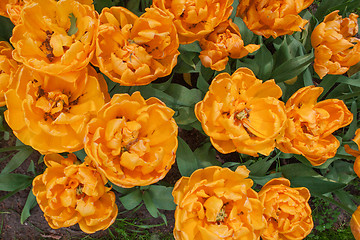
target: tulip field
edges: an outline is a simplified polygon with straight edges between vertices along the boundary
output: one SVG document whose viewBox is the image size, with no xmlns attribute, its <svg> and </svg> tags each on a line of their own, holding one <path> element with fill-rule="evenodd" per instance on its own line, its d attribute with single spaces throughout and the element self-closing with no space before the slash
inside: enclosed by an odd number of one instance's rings
<svg viewBox="0 0 360 240">
<path fill-rule="evenodd" d="M 360 126 L 358 122 L 360 103 L 360 0 L 219 0 L 205 1 L 183 0 L 0 0 L 0 239 L 91 239 L 260 240 L 293 240 L 360 239 Z"/>
</svg>

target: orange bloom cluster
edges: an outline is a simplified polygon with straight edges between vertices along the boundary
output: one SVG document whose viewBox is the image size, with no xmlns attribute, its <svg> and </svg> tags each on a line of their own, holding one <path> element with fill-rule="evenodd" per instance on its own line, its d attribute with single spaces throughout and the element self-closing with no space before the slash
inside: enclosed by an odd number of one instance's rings
<svg viewBox="0 0 360 240">
<path fill-rule="evenodd" d="M 353 168 L 358 177 L 360 177 L 360 129 L 357 129 L 355 135 L 354 139 L 353 140 L 356 144 L 358 148 L 358 150 L 354 150 L 349 147 L 349 145 L 345 145 L 345 151 L 350 154 L 356 157 L 355 163 Z"/>
<path fill-rule="evenodd" d="M 85 150 L 89 157 L 93 160 L 100 172 L 104 174 L 110 181 L 119 186 L 128 188 L 136 186 L 140 186 L 149 185 L 163 179 L 175 161 L 175 154 L 178 146 L 177 137 L 178 129 L 174 119 L 172 117 L 175 112 L 156 98 L 143 99 L 139 92 L 135 92 L 133 95 L 123 94 L 117 94 L 112 97 L 111 101 L 104 105 L 99 111 L 97 117 L 92 120 L 88 125 L 85 143 Z"/>
<path fill-rule="evenodd" d="M 96 169 L 85 163 L 80 164 L 76 164 L 77 159 L 74 154 L 70 154 L 65 158 L 57 154 L 45 155 L 44 162 L 48 167 L 43 174 L 37 176 L 33 181 L 33 192 L 41 209 L 44 213 L 45 218 L 51 227 L 55 229 L 72 226 L 78 223 L 82 231 L 87 233 L 91 233 L 108 228 L 116 219 L 118 211 L 117 205 L 115 203 L 115 194 L 108 188 L 104 186 L 107 181 Z"/>
<path fill-rule="evenodd" d="M 157 7 L 165 11 L 173 20 L 179 36 L 179 40 L 181 44 L 187 44 L 202 39 L 206 35 L 213 31 L 220 23 L 228 19 L 233 9 L 232 6 L 233 0 L 220 0 L 206 1 L 184 0 L 153 0 L 153 6 Z"/>
<path fill-rule="evenodd" d="M 229 19 L 229 20 L 221 23 L 208 35 L 206 37 L 199 40 L 200 45 L 202 49 L 199 57 L 203 65 L 217 71 L 223 71 L 228 61 L 228 56 L 232 58 L 241 58 L 259 49 L 261 45 L 251 44 L 245 46 L 240 34 L 238 26 Z"/>
<path fill-rule="evenodd" d="M 282 152 L 289 153 L 300 154 L 306 157 L 312 165 L 317 166 L 322 164 L 328 159 L 335 156 L 337 150 L 340 145 L 339 141 L 331 134 L 335 131 L 351 123 L 353 119 L 353 115 L 347 108 L 343 101 L 336 99 L 329 99 L 319 102 L 317 100 L 323 90 L 321 87 L 308 86 L 300 89 L 290 97 L 286 104 L 286 111 L 288 119 L 287 127 L 283 138 L 277 140 L 277 146 Z"/>
<path fill-rule="evenodd" d="M 21 15 L 21 23 L 15 26 L 13 30 L 13 34 L 10 40 L 14 47 L 13 57 L 16 61 L 20 62 L 34 70 L 53 75 L 57 75 L 80 70 L 87 66 L 94 54 L 98 25 L 97 14 L 92 7 L 86 4 L 82 4 L 74 0 L 63 0 L 58 2 L 51 0 L 37 0 L 24 8 Z"/>
<path fill-rule="evenodd" d="M 16 71 L 18 67 L 18 63 L 12 58 L 12 51 L 13 49 L 9 43 L 5 41 L 0 41 L 0 106 L 4 106 L 5 104 L 5 93 L 8 89 L 8 88 L 10 81 L 10 76 Z"/>
<path fill-rule="evenodd" d="M 321 79 L 326 75 L 329 74 L 341 75 L 348 71 L 349 67 L 357 64 L 360 60 L 360 39 L 354 37 L 358 32 L 358 24 L 357 20 L 358 16 L 352 12 L 348 18 L 343 18 L 338 15 L 339 10 L 336 10 L 326 16 L 323 21 L 313 30 L 311 37 L 311 42 L 315 52 L 314 69 Z"/>
<path fill-rule="evenodd" d="M 105 74 L 113 81 L 127 86 L 140 85 L 146 85 L 160 77 L 169 75 L 177 62 L 177 56 L 181 53 L 178 51 L 179 43 L 176 29 L 170 16 L 166 15 L 162 10 L 155 8 L 148 8 L 144 14 L 138 17 L 125 8 L 119 7 L 113 7 L 111 8 L 104 8 L 100 16 L 100 24 L 96 47 L 96 58 L 93 62 Z"/>
<path fill-rule="evenodd" d="M 308 189 L 304 187 L 296 188 L 291 188 L 289 179 L 282 178 L 276 178 L 278 179 L 273 179 L 264 185 L 259 193 L 260 200 L 264 207 L 264 213 L 268 226 L 262 234 L 261 236 L 263 240 L 302 240 L 310 233 L 314 225 L 311 213 L 311 209 L 308 203 L 310 197 L 310 193 Z"/>
<path fill-rule="evenodd" d="M 250 155 L 255 156 L 259 153 L 265 155 L 269 155 L 275 146 L 275 139 L 283 132 L 287 118 L 285 112 L 284 103 L 278 100 L 282 94 L 281 89 L 275 84 L 274 80 L 263 82 L 255 77 L 254 73 L 250 69 L 244 68 L 238 68 L 231 76 L 227 73 L 222 73 L 216 76 L 212 82 L 203 100 L 196 104 L 195 109 L 196 116 L 201 123 L 205 133 L 209 136 L 212 143 L 215 148 L 222 153 L 228 153 L 236 151 Z"/>
<path fill-rule="evenodd" d="M 298 14 L 310 5 L 315 0 L 240 0 L 237 9 L 237 16 L 241 17 L 249 29 L 257 35 L 261 35 L 267 38 L 271 36 L 274 38 L 284 35 L 291 34 L 296 31 L 301 31 L 307 23 L 307 20 L 302 19 Z"/>
<path fill-rule="evenodd" d="M 43 154 L 50 153 L 72 152 L 82 149 L 84 144 L 85 128 L 90 119 L 95 116 L 98 109 L 104 105 L 105 100 L 109 98 L 105 81 L 102 76 L 97 74 L 95 70 L 89 66 L 81 71 L 59 76 L 53 76 L 33 71 L 25 66 L 21 66 L 14 76 L 8 91 L 5 93 L 8 110 L 4 113 L 6 121 L 13 131 L 16 136 L 25 144 L 29 145 Z"/>
<path fill-rule="evenodd" d="M 176 203 L 174 236 L 176 240 L 194 239 L 198 240 L 219 239 L 227 240 L 254 239 L 259 239 L 262 232 L 266 226 L 266 222 L 263 213 L 263 206 L 260 201 L 257 193 L 252 189 L 253 181 L 248 179 L 249 171 L 243 166 L 238 167 L 235 172 L 227 168 L 213 166 L 202 169 L 198 169 L 189 177 L 182 177 L 175 185 L 173 191 L 174 202 Z"/>
</svg>

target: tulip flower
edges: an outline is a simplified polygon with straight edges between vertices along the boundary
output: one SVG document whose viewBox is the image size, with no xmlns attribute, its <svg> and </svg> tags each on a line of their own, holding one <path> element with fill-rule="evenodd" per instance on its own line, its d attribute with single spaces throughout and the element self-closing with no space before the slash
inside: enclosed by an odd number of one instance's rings
<svg viewBox="0 0 360 240">
<path fill-rule="evenodd" d="M 339 10 L 336 10 L 326 16 L 323 21 L 313 30 L 311 37 L 311 42 L 315 52 L 314 69 L 321 79 L 328 74 L 341 75 L 348 71 L 350 67 L 356 64 L 360 61 L 360 39 L 354 37 L 358 30 L 358 23 L 357 21 L 358 15 L 353 13 L 347 18 L 343 18 L 338 15 Z"/>
<path fill-rule="evenodd" d="M 177 205 L 175 212 L 175 225 L 173 233 L 176 240 L 194 239 L 199 240 L 207 240 L 211 239 L 226 240 L 259 239 L 262 232 L 266 226 L 266 222 L 263 213 L 263 206 L 260 201 L 257 193 L 252 189 L 253 181 L 248 178 L 249 172 L 245 166 L 239 166 L 234 172 L 227 168 L 223 168 L 215 166 L 211 166 L 204 169 L 199 169 L 192 173 L 191 177 L 182 177 L 175 185 L 172 194 Z"/>
</svg>

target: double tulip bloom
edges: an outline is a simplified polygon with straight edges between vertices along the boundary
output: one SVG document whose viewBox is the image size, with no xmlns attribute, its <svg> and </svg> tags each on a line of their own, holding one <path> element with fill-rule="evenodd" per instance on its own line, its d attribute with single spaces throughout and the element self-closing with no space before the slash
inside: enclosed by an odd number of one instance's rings
<svg viewBox="0 0 360 240">
<path fill-rule="evenodd" d="M 179 40 L 181 44 L 187 44 L 202 39 L 206 35 L 213 31 L 220 23 L 228 19 L 233 9 L 232 6 L 233 0 L 222 0 L 204 1 L 186 0 L 182 1 L 178 0 L 154 0 L 152 5 L 165 11 L 173 20 L 179 35 Z"/>
<path fill-rule="evenodd" d="M 87 124 L 109 97 L 105 80 L 90 66 L 80 71 L 62 75 L 63 76 L 53 76 L 33 71 L 25 66 L 21 66 L 13 77 L 8 91 L 5 93 L 7 109 L 4 114 L 6 121 L 13 131 L 16 137 L 25 144 L 29 145 L 43 154 L 50 153 L 73 152 L 83 148 L 83 142 L 85 134 L 85 128 Z"/>
<path fill-rule="evenodd" d="M 314 69 L 321 79 L 326 75 L 329 74 L 341 75 L 348 71 L 348 68 L 356 64 L 360 61 L 360 39 L 354 37 L 358 32 L 358 24 L 357 20 L 358 16 L 352 12 L 348 18 L 343 18 L 338 15 L 338 9 L 325 17 L 323 21 L 313 30 L 311 37 L 311 42 L 315 52 Z"/>
<path fill-rule="evenodd" d="M 248 239 L 259 239 L 262 232 L 266 226 L 266 222 L 263 213 L 263 206 L 260 201 L 257 193 L 252 189 L 253 181 L 248 179 L 249 171 L 243 166 L 239 166 L 234 172 L 227 168 L 213 166 L 202 169 L 198 169 L 189 177 L 182 177 L 175 185 L 173 191 L 174 202 L 176 203 L 174 236 L 176 240 L 194 239 L 198 240 L 221 239 L 225 240 Z"/>
<path fill-rule="evenodd" d="M 287 127 L 283 138 L 277 140 L 277 146 L 282 152 L 298 154 L 305 156 L 309 160 L 312 165 L 317 166 L 322 164 L 329 158 L 334 157 L 340 144 L 336 137 L 332 135 L 333 132 L 351 123 L 353 119 L 353 115 L 347 108 L 343 101 L 336 99 L 327 99 L 317 103 L 317 99 L 324 90 L 320 87 L 309 86 L 300 89 L 290 97 L 286 104 L 286 111 L 288 119 Z"/>
<path fill-rule="evenodd" d="M 87 233 L 93 233 L 97 231 L 106 229 L 115 221 L 118 211 L 117 205 L 115 203 L 115 194 L 108 188 L 104 186 L 108 181 L 94 168 L 86 163 L 77 163 L 77 159 L 74 154 L 70 154 L 65 158 L 57 154 L 52 154 L 44 156 L 44 161 L 47 167 L 44 173 L 34 178 L 33 183 L 33 192 L 41 209 L 44 213 L 44 216 L 51 228 L 56 229 L 63 227 L 68 227 L 79 223 L 81 230 Z"/>
<path fill-rule="evenodd" d="M 143 186 L 152 184 L 162 179 L 170 169 L 175 160 L 175 154 L 178 146 L 177 137 L 178 129 L 174 119 L 172 117 L 175 112 L 155 97 L 145 100 L 138 91 L 130 96 L 127 94 L 117 94 L 112 97 L 111 101 L 104 105 L 99 111 L 97 117 L 92 120 L 88 125 L 85 141 L 85 150 L 88 156 L 92 159 L 98 170 L 102 173 L 113 183 L 119 186 L 127 188 L 138 186 Z"/>
<path fill-rule="evenodd" d="M 284 35 L 291 34 L 296 31 L 301 31 L 307 23 L 307 20 L 302 19 L 298 14 L 303 10 L 310 6 L 313 0 L 240 0 L 237 10 L 237 16 L 241 17 L 249 29 L 257 35 L 261 35 L 267 38 L 271 36 L 274 38 Z"/>
<path fill-rule="evenodd" d="M 221 23 L 208 35 L 206 37 L 199 40 L 200 45 L 202 49 L 200 53 L 199 57 L 203 65 L 217 71 L 221 71 L 224 70 L 228 61 L 228 57 L 235 58 L 241 58 L 259 49 L 261 45 L 251 44 L 245 46 L 240 34 L 238 26 L 229 19 L 229 20 Z"/>
<path fill-rule="evenodd" d="M 271 180 L 264 185 L 259 193 L 260 200 L 264 207 L 264 216 L 267 222 L 267 227 L 261 236 L 263 240 L 302 240 L 310 233 L 314 225 L 311 213 L 311 209 L 308 203 L 310 197 L 310 193 L 308 189 L 304 187 L 296 188 L 290 188 L 290 181 L 284 178 L 278 178 Z"/>
<path fill-rule="evenodd" d="M 23 8 L 21 15 L 21 22 L 13 28 L 13 34 L 10 40 L 15 49 L 13 53 L 14 59 L 19 62 L 34 70 L 53 75 L 58 75 L 80 70 L 86 67 L 92 58 L 95 50 L 95 44 L 98 26 L 98 16 L 93 7 L 86 4 L 82 4 L 78 1 L 72 0 L 63 0 L 59 1 L 49 0 L 37 0 Z"/>
<path fill-rule="evenodd" d="M 258 152 L 264 155 L 269 155 L 275 146 L 275 139 L 279 137 L 283 132 L 287 118 L 285 112 L 284 103 L 279 100 L 282 94 L 280 87 L 275 84 L 274 80 L 270 80 L 263 82 L 257 78 L 251 70 L 247 68 L 238 68 L 231 76 L 227 73 L 222 73 L 216 76 L 212 82 L 203 100 L 196 104 L 195 109 L 196 116 L 201 123 L 205 132 L 209 137 L 214 147 L 220 152 L 225 154 L 235 151 L 253 156 L 258 156 Z"/>
<path fill-rule="evenodd" d="M 125 8 L 119 7 L 113 7 L 111 8 L 104 8 L 100 16 L 100 22 L 99 31 L 96 44 L 96 58 L 92 61 L 95 65 L 99 66 L 100 70 L 113 81 L 127 86 L 142 85 L 146 85 L 160 77 L 168 76 L 177 62 L 179 42 L 175 27 L 170 16 L 166 15 L 162 10 L 155 8 L 147 8 L 145 13 L 139 17 L 134 14 Z"/>
<path fill-rule="evenodd" d="M 10 81 L 10 76 L 16 71 L 18 67 L 18 63 L 12 58 L 12 51 L 13 49 L 9 43 L 5 41 L 0 41 L 0 106 L 4 106 L 5 104 L 5 93 L 8 89 L 8 88 Z"/>
</svg>

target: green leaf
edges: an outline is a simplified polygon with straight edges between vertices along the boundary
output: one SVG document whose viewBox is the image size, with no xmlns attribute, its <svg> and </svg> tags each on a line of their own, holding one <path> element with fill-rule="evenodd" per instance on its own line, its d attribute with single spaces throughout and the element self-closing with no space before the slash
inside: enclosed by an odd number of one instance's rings
<svg viewBox="0 0 360 240">
<path fill-rule="evenodd" d="M 10 19 L 2 16 L 0 16 L 0 30 L 1 28 L 0 35 L 0 40 L 5 41 L 9 41 L 9 40 L 12 35 L 12 30 L 14 27 L 14 26 Z"/>
<path fill-rule="evenodd" d="M 174 104 L 178 105 L 179 106 L 193 106 L 198 102 L 202 100 L 202 96 L 203 96 L 202 92 L 198 89 L 194 88 L 193 89 L 189 89 L 179 84 L 172 83 L 165 91 L 166 93 L 174 99 Z"/>
<path fill-rule="evenodd" d="M 203 168 L 211 166 L 220 166 L 221 164 L 216 158 L 216 152 L 211 143 L 209 142 L 208 142 L 199 147 L 200 148 L 195 149 L 194 153 L 198 162 L 200 167 Z"/>
<path fill-rule="evenodd" d="M 312 168 L 301 163 L 291 163 L 293 164 L 288 164 L 281 167 L 281 169 L 282 173 L 285 178 L 290 179 L 296 177 L 323 177 Z"/>
<path fill-rule="evenodd" d="M 199 41 L 195 41 L 195 42 L 188 44 L 180 44 L 179 49 L 179 51 L 184 52 L 191 52 L 200 53 L 202 50 L 198 42 Z"/>
<path fill-rule="evenodd" d="M 153 203 L 155 204 L 156 208 L 166 210 L 175 210 L 176 206 L 174 202 L 174 197 L 173 199 L 172 193 L 173 187 L 167 187 L 159 185 L 151 185 L 147 191 L 148 192 Z"/>
<path fill-rule="evenodd" d="M 67 33 L 70 37 L 71 36 L 77 33 L 78 29 L 76 25 L 77 19 L 72 12 L 70 15 L 69 13 L 70 22 L 71 24 L 69 29 Z"/>
<path fill-rule="evenodd" d="M 341 183 L 347 184 L 357 177 L 353 169 L 353 163 L 346 162 L 342 161 L 338 160 L 340 161 L 335 161 L 332 166 L 328 169 L 328 173 L 324 176 L 327 178 L 335 181 Z"/>
<path fill-rule="evenodd" d="M 265 45 L 262 45 L 261 47 L 256 53 L 254 57 L 254 59 L 258 66 L 261 66 L 257 74 L 257 77 L 260 79 L 266 80 L 270 78 L 273 68 L 274 64 L 273 59 L 271 52 L 267 49 Z"/>
<path fill-rule="evenodd" d="M 294 177 L 289 179 L 291 182 L 291 186 L 294 187 L 305 187 L 309 189 L 311 193 L 322 194 L 328 193 L 331 192 L 342 189 L 347 185 L 343 183 L 341 183 L 335 182 L 331 180 L 322 179 L 315 177 L 304 176 L 302 177 Z"/>
<path fill-rule="evenodd" d="M 20 221 L 23 225 L 26 220 L 31 214 L 30 215 L 30 210 L 37 205 L 37 202 L 35 196 L 33 194 L 32 190 L 30 190 L 25 204 L 21 214 L 21 218 Z"/>
<path fill-rule="evenodd" d="M 0 174 L 0 191 L 9 191 L 22 190 L 26 188 L 31 185 L 33 178 L 33 177 L 21 174 L 14 174 L 8 173 L 10 174 Z"/>
<path fill-rule="evenodd" d="M 264 176 L 269 169 L 273 163 L 279 156 L 282 153 L 279 151 L 276 156 L 275 156 L 270 159 L 268 157 L 264 158 L 262 158 L 259 160 L 254 162 L 253 164 L 249 165 L 248 169 L 250 170 L 251 175 L 258 176 Z"/>
<path fill-rule="evenodd" d="M 29 166 L 27 170 L 27 172 L 29 172 L 35 175 L 36 175 L 35 167 L 34 162 L 35 161 L 31 160 Z"/>
<path fill-rule="evenodd" d="M 19 152 L 15 154 L 3 169 L 1 172 L 1 174 L 5 174 L 9 173 L 19 167 L 30 155 L 33 151 L 33 149 L 26 148 L 19 151 Z"/>
<path fill-rule="evenodd" d="M 355 205 L 352 199 L 353 197 L 354 196 L 344 190 L 338 190 L 333 193 L 337 196 L 337 197 L 341 203 L 347 207 L 352 210 L 353 213 L 357 208 L 357 205 Z"/>
<path fill-rule="evenodd" d="M 182 176 L 186 176 L 189 177 L 193 172 L 199 168 L 199 165 L 197 159 L 195 155 L 187 144 L 182 138 L 178 137 L 178 147 L 176 155 L 176 161 L 180 172 Z"/>
<path fill-rule="evenodd" d="M 160 216 L 160 214 L 157 208 L 153 202 L 151 197 L 149 193 L 146 191 L 145 191 L 142 196 L 145 206 L 148 211 L 151 215 L 152 217 L 156 218 Z"/>
<path fill-rule="evenodd" d="M 139 190 L 141 189 L 136 188 L 135 190 L 125 195 L 120 197 L 119 199 L 122 204 L 127 210 L 131 210 L 138 206 L 142 201 L 142 192 Z"/>
<path fill-rule="evenodd" d="M 262 186 L 266 184 L 269 181 L 274 178 L 277 178 L 282 177 L 281 172 L 274 172 L 276 173 L 272 173 L 264 176 L 255 176 L 250 173 L 249 178 L 253 180 L 256 184 L 258 184 Z"/>
<path fill-rule="evenodd" d="M 334 158 L 329 158 L 331 159 L 326 160 L 326 162 L 321 165 L 317 166 L 313 166 L 304 156 L 300 155 L 294 154 L 294 157 L 307 166 L 314 168 L 321 169 L 327 169 L 331 163 L 335 161 L 336 160 L 335 156 Z"/>
<path fill-rule="evenodd" d="M 18 150 L 33 149 L 29 146 L 24 145 L 20 146 L 13 146 L 4 148 L 0 148 L 0 153 L 5 152 L 17 150 Z"/>
<path fill-rule="evenodd" d="M 101 13 L 102 9 L 106 7 L 107 7 L 111 8 L 109 7 L 115 6 L 121 1 L 117 0 L 119 1 L 105 0 L 95 0 L 93 1 L 95 9 L 98 13 Z"/>
<path fill-rule="evenodd" d="M 84 160 L 87 155 L 84 149 L 82 149 L 73 153 L 77 156 L 78 160 L 79 159 L 83 161 L 84 161 Z"/>
<path fill-rule="evenodd" d="M 274 78 L 277 83 L 279 83 L 293 78 L 299 75 L 309 67 L 309 66 L 313 61 L 314 57 L 313 53 L 309 53 L 309 54 L 301 56 L 296 57 L 291 59 L 286 62 L 283 63 L 274 70 L 272 74 L 272 78 Z"/>
</svg>

